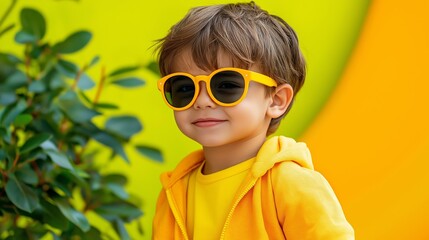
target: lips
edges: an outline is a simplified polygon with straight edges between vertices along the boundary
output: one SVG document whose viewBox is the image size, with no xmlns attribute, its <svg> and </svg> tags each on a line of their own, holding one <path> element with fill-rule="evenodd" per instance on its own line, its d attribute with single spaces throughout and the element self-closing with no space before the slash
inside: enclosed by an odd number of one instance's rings
<svg viewBox="0 0 429 240">
<path fill-rule="evenodd" d="M 226 120 L 217 119 L 211 118 L 204 118 L 200 119 L 196 119 L 198 120 L 192 122 L 192 124 L 198 127 L 209 127 L 218 125 L 226 121 Z"/>
</svg>

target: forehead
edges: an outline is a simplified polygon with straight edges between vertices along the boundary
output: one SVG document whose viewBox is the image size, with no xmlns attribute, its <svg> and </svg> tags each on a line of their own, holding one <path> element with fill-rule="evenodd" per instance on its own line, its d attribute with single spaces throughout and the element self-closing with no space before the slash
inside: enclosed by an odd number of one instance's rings
<svg viewBox="0 0 429 240">
<path fill-rule="evenodd" d="M 219 68 L 230 67 L 234 67 L 233 60 L 231 55 L 222 50 L 218 50 L 218 51 L 215 57 L 215 61 L 211 65 L 213 66 L 203 66 L 200 68 L 196 62 L 198 60 L 194 58 L 190 48 L 186 48 L 178 53 L 174 58 L 171 65 L 171 72 L 186 72 L 194 75 L 198 75 L 208 73 L 213 71 Z"/>
</svg>

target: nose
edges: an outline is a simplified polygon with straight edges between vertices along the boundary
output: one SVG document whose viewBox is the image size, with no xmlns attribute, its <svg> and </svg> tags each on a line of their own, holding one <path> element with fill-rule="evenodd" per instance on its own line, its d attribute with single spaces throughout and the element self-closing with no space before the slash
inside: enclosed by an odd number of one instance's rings
<svg viewBox="0 0 429 240">
<path fill-rule="evenodd" d="M 208 92 L 206 87 L 206 83 L 201 81 L 200 83 L 199 81 L 200 89 L 199 94 L 196 99 L 194 105 L 193 104 L 194 109 L 201 109 L 210 108 L 214 108 L 216 107 L 216 103 L 212 100 Z"/>
</svg>

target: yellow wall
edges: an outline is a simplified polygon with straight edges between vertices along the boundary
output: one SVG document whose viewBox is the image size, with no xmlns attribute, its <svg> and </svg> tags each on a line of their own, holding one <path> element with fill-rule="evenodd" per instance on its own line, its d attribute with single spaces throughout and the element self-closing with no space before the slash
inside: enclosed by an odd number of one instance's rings
<svg viewBox="0 0 429 240">
<path fill-rule="evenodd" d="M 429 123 L 427 92 L 429 88 L 429 75 L 427 71 L 429 48 L 429 3 L 425 0 L 411 0 L 406 2 L 397 0 L 352 1 L 334 0 L 325 1 L 311 0 L 293 0 L 287 1 L 261 0 L 256 2 L 271 12 L 283 17 L 297 30 L 309 67 L 307 81 L 292 111 L 282 124 L 279 133 L 295 137 L 308 143 L 313 155 L 315 167 L 326 176 L 336 191 L 348 218 L 355 228 L 357 239 L 375 240 L 382 239 L 429 239 L 429 233 L 426 219 L 429 215 L 428 198 L 429 175 L 425 172 L 429 165 Z M 191 6 L 234 1 L 204 0 L 174 1 L 162 0 L 147 2 L 137 0 L 111 1 L 89 1 L 20 0 L 8 23 L 18 20 L 18 9 L 23 6 L 31 6 L 40 10 L 47 17 L 48 31 L 46 38 L 52 41 L 61 40 L 71 32 L 82 29 L 90 30 L 94 35 L 92 42 L 80 53 L 69 57 L 81 63 L 88 62 L 96 53 L 101 55 L 101 64 L 112 70 L 122 65 L 147 64 L 152 58 L 152 41 L 163 36 L 171 25 L 180 19 Z M 146 233 L 145 239 L 150 239 L 151 225 L 156 197 L 160 189 L 159 174 L 174 167 L 181 157 L 199 146 L 180 134 L 176 127 L 170 110 L 165 106 L 156 89 L 155 81 L 158 77 L 147 71 L 141 71 L 140 75 L 148 81 L 145 87 L 127 92 L 106 89 L 100 100 L 119 102 L 123 112 L 139 116 L 144 125 L 144 130 L 132 141 L 160 148 L 164 153 L 165 163 L 157 163 L 144 158 L 127 148 L 131 161 L 131 167 L 119 160 L 104 170 L 125 172 L 130 180 L 128 191 L 142 199 L 142 208 L 146 215 L 141 219 Z M 13 44 L 13 33 L 9 33 L 0 39 L 0 51 L 9 51 L 19 53 L 21 49 Z M 0 1 L 0 14 L 4 11 L 9 1 Z M 104 229 L 104 221 L 89 216 Z M 95 68 L 90 74 L 97 80 L 98 72 Z M 134 226 L 129 226 L 133 236 L 137 236 Z"/>
</svg>

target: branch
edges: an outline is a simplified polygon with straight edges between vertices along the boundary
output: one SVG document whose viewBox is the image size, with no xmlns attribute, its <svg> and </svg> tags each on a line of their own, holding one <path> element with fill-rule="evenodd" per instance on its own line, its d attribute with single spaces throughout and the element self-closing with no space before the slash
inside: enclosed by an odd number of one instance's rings
<svg viewBox="0 0 429 240">
<path fill-rule="evenodd" d="M 18 154 L 17 152 L 14 160 L 13 163 L 13 168 L 15 168 L 17 164 L 20 157 L 19 151 Z"/>
<path fill-rule="evenodd" d="M 8 26 L 4 29 L 0 31 L 0 37 L 15 26 L 15 24 L 12 24 Z"/>
<path fill-rule="evenodd" d="M 99 83 L 97 91 L 94 99 L 93 102 L 94 105 L 98 103 L 101 93 L 103 87 L 106 79 L 106 71 L 104 65 L 101 70 L 101 72 L 100 83 Z"/>
<path fill-rule="evenodd" d="M 13 9 L 15 6 L 17 2 L 17 0 L 12 0 L 12 1 L 10 5 L 3 15 L 0 20 L 0 29 L 2 25 L 10 14 Z"/>
</svg>

